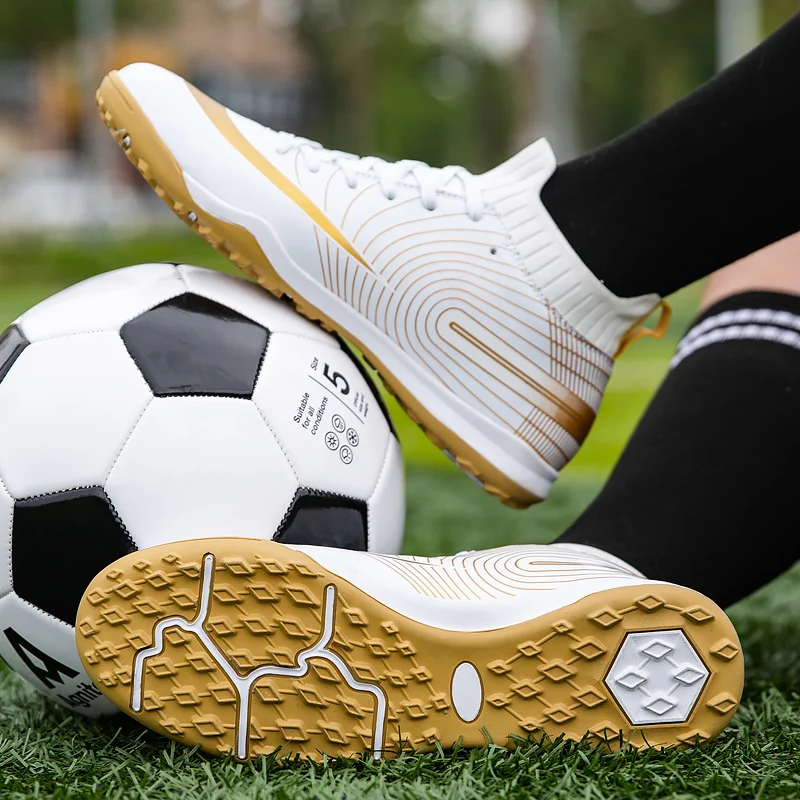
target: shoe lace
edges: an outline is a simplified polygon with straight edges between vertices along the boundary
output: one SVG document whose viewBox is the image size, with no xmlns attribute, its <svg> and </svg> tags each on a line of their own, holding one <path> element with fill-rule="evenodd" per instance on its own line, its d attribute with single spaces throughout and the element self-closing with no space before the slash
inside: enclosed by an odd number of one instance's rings
<svg viewBox="0 0 800 800">
<path fill-rule="evenodd" d="M 414 181 L 419 189 L 421 202 L 427 210 L 432 211 L 438 207 L 440 191 L 451 191 L 453 182 L 461 186 L 465 202 L 467 215 L 474 221 L 479 221 L 486 211 L 481 189 L 472 173 L 460 166 L 451 166 L 436 168 L 420 161 L 408 160 L 388 162 L 376 156 L 362 157 L 344 152 L 327 150 L 319 143 L 281 131 L 275 150 L 282 156 L 296 149 L 304 160 L 306 167 L 313 173 L 317 173 L 323 163 L 330 163 L 341 169 L 349 188 L 356 189 L 360 178 L 366 173 L 376 179 L 384 196 L 391 201 L 397 197 L 400 184 Z"/>
</svg>

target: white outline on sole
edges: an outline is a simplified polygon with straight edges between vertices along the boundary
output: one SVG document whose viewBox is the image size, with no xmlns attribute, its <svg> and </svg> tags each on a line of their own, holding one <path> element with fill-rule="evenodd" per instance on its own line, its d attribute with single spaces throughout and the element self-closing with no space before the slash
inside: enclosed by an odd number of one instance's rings
<svg viewBox="0 0 800 800">
<path fill-rule="evenodd" d="M 141 712 L 143 703 L 143 676 L 146 660 L 164 653 L 164 631 L 173 626 L 196 635 L 216 663 L 233 685 L 238 698 L 235 756 L 242 761 L 248 757 L 251 691 L 255 682 L 264 676 L 273 675 L 299 678 L 311 671 L 307 661 L 312 658 L 319 658 L 330 662 L 342 676 L 351 689 L 372 694 L 376 701 L 372 754 L 375 759 L 381 759 L 387 712 L 387 701 L 382 689 L 375 685 L 357 680 L 345 662 L 335 653 L 327 649 L 333 636 L 336 587 L 332 584 L 325 587 L 323 606 L 323 628 L 319 639 L 315 644 L 297 654 L 297 667 L 279 667 L 267 666 L 256 669 L 244 677 L 239 676 L 221 651 L 202 627 L 208 619 L 215 564 L 214 555 L 206 554 L 203 560 L 198 614 L 190 621 L 180 616 L 167 617 L 159 621 L 153 628 L 154 645 L 137 651 L 134 660 L 130 707 L 136 713 Z"/>
</svg>

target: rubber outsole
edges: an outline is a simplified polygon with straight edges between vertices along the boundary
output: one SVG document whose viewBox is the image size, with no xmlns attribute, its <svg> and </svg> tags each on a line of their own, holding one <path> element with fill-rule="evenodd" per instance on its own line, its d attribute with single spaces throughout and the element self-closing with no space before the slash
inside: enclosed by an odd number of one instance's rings
<svg viewBox="0 0 800 800">
<path fill-rule="evenodd" d="M 479 746 L 489 741 L 512 748 L 526 738 L 583 740 L 616 750 L 627 743 L 637 749 L 683 747 L 707 741 L 723 730 L 738 706 L 743 682 L 743 660 L 735 629 L 719 607 L 692 590 L 668 584 L 628 586 L 594 593 L 571 605 L 512 626 L 479 632 L 442 630 L 404 616 L 322 566 L 309 555 L 269 541 L 229 538 L 172 543 L 128 555 L 97 576 L 83 597 L 77 617 L 77 648 L 88 674 L 107 697 L 122 710 L 162 734 L 215 755 L 232 753 L 240 760 L 280 750 L 313 759 L 329 756 L 394 756 L 404 750 L 432 750 L 437 744 Z M 682 721 L 635 726 L 627 717 L 624 702 L 650 702 L 651 695 L 638 689 L 652 667 L 638 664 L 640 674 L 620 667 L 621 648 L 636 634 L 638 661 L 653 659 L 653 671 L 666 670 L 676 690 L 694 686 Z M 696 657 L 694 668 L 664 658 L 675 636 L 682 637 Z M 670 700 L 651 705 L 658 716 Z"/>
<path fill-rule="evenodd" d="M 436 446 L 450 456 L 461 470 L 476 480 L 487 492 L 512 508 L 525 508 L 542 500 L 500 471 L 439 420 L 429 413 L 367 347 L 317 308 L 306 301 L 280 277 L 251 233 L 241 226 L 226 222 L 201 211 L 196 211 L 179 166 L 171 152 L 150 123 L 116 72 L 111 72 L 103 81 L 96 95 L 100 116 L 130 161 L 170 209 L 213 248 L 278 298 L 286 297 L 300 314 L 331 332 L 336 333 L 353 342 L 407 414 Z"/>
</svg>

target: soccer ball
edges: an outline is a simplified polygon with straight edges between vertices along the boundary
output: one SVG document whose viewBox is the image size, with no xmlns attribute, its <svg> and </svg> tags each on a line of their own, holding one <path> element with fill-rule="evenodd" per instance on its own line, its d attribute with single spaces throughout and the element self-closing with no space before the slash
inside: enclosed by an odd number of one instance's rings
<svg viewBox="0 0 800 800">
<path fill-rule="evenodd" d="M 93 577 L 117 558 L 141 548 L 178 540 L 231 535 L 390 553 L 399 551 L 404 521 L 403 473 L 399 445 L 374 385 L 345 345 L 250 282 L 207 270 L 176 264 L 148 264 L 100 275 L 59 293 L 22 315 L 0 339 L 0 656 L 29 683 L 61 704 L 93 718 L 115 710 L 85 675 L 76 651 L 74 626 L 80 598 Z M 111 604 L 104 616 L 110 625 L 126 625 L 126 617 Z M 120 587 L 116 590 L 124 600 L 137 590 Z M 129 642 L 136 647 L 136 631 L 130 630 Z"/>
</svg>

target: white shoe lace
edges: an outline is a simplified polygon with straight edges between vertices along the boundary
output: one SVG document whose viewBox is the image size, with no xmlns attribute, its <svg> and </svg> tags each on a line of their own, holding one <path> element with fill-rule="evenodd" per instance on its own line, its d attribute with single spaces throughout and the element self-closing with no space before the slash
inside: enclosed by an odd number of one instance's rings
<svg viewBox="0 0 800 800">
<path fill-rule="evenodd" d="M 308 169 L 313 173 L 317 173 L 323 163 L 330 163 L 341 169 L 350 189 L 357 189 L 359 178 L 369 174 L 378 180 L 380 188 L 386 198 L 391 201 L 397 197 L 400 184 L 410 179 L 416 182 L 419 189 L 421 202 L 426 209 L 432 211 L 437 208 L 439 201 L 439 192 L 447 190 L 450 183 L 456 181 L 462 188 L 468 216 L 474 221 L 479 221 L 485 212 L 485 205 L 481 190 L 472 173 L 460 166 L 449 166 L 442 168 L 434 168 L 420 161 L 406 160 L 391 163 L 377 157 L 360 157 L 353 154 L 325 149 L 321 144 L 281 131 L 275 150 L 282 156 L 295 149 L 301 154 Z"/>
</svg>

